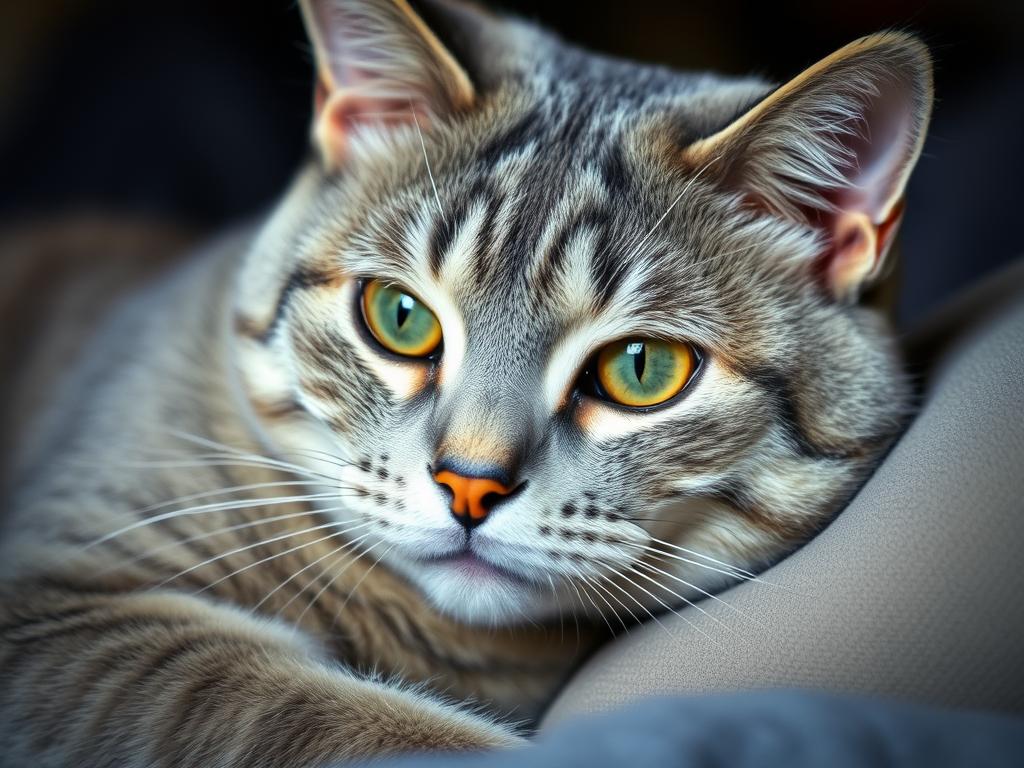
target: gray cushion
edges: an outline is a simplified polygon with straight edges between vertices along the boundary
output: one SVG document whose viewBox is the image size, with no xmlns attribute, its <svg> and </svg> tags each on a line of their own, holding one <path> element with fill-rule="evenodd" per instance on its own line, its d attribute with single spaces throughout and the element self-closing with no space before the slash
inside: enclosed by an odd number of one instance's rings
<svg viewBox="0 0 1024 768">
<path fill-rule="evenodd" d="M 470 755 L 449 754 L 413 757 L 373 764 L 379 768 L 499 768 L 759 768 L 963 768 L 1019 768 L 1024 747 L 1024 719 L 989 713 L 963 712 L 816 693 L 775 691 L 686 697 L 657 697 L 635 702 L 621 710 L 574 719 L 540 735 L 534 743 L 522 749 Z"/>
<path fill-rule="evenodd" d="M 692 625 L 671 615 L 661 620 L 671 631 L 645 624 L 606 647 L 582 668 L 547 713 L 546 728 L 576 713 L 610 709 L 639 696 L 774 687 L 797 687 L 888 695 L 934 704 L 1018 711 L 1024 708 L 1024 488 L 1024 438 L 1021 415 L 1024 390 L 1024 265 L 1023 261 L 945 313 L 907 346 L 912 359 L 930 358 L 924 406 L 905 435 L 846 510 L 813 541 L 762 575 L 773 586 L 746 582 L 720 595 L 750 620 L 719 603 L 706 600 L 700 606 L 710 617 L 691 608 L 680 612 Z"/>
</svg>

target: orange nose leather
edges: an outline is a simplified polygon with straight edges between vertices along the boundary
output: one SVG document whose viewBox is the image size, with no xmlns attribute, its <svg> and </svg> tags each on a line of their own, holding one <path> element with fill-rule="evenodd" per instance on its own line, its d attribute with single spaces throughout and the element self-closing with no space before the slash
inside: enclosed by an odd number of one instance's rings
<svg viewBox="0 0 1024 768">
<path fill-rule="evenodd" d="M 453 495 L 451 509 L 454 514 L 459 517 L 464 517 L 468 515 L 471 520 L 480 521 L 487 515 L 489 510 L 483 503 L 483 499 L 490 494 L 505 496 L 511 493 L 511 489 L 496 480 L 476 477 L 466 477 L 447 470 L 443 470 L 434 474 L 434 478 L 437 483 L 446 486 L 451 490 Z"/>
</svg>

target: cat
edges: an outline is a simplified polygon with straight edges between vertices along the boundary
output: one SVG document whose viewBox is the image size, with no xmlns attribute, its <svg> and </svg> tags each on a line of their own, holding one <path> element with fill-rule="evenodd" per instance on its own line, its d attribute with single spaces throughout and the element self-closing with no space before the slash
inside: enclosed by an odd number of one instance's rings
<svg viewBox="0 0 1024 768">
<path fill-rule="evenodd" d="M 258 227 L 230 233 L 117 304 L 60 381 L 50 405 L 19 436 L 0 561 L 0 751 L 11 766 L 310 766 L 412 750 L 470 750 L 514 746 L 583 655 L 614 628 L 710 594 L 783 556 L 827 523 L 866 477 L 909 418 L 909 388 L 884 317 L 861 299 L 882 276 L 903 209 L 904 188 L 924 139 L 932 102 L 930 56 L 913 35 L 888 31 L 852 42 L 779 88 L 758 79 L 682 73 L 586 53 L 529 24 L 449 0 L 305 0 L 300 5 L 316 58 L 311 157 L 273 212 Z"/>
</svg>

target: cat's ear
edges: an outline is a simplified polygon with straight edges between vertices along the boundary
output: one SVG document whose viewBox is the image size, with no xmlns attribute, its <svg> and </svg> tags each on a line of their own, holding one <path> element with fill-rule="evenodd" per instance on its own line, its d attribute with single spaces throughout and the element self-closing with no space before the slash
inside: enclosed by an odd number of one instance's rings
<svg viewBox="0 0 1024 768">
<path fill-rule="evenodd" d="M 856 298 L 863 286 L 878 275 L 901 218 L 905 184 L 921 150 L 932 106 L 932 73 L 929 52 L 917 38 L 907 34 L 890 32 L 865 37 L 840 49 L 767 96 L 728 126 L 686 148 L 686 161 L 740 190 L 752 201 L 780 215 L 806 221 L 823 230 L 828 244 L 821 263 L 825 284 L 838 299 Z"/>
<path fill-rule="evenodd" d="M 405 0 L 300 0 L 304 21 L 315 52 L 317 77 L 313 137 L 325 166 L 334 171 L 344 165 L 352 133 L 368 125 L 384 126 L 418 122 L 424 127 L 432 118 L 468 108 L 475 98 L 471 81 L 455 59 Z"/>
</svg>

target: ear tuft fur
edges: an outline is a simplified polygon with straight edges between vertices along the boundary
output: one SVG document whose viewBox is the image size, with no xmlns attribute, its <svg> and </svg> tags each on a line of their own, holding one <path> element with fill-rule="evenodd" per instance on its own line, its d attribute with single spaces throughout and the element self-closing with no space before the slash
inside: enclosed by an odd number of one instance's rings
<svg viewBox="0 0 1024 768">
<path fill-rule="evenodd" d="M 696 168 L 708 164 L 711 173 L 777 215 L 810 222 L 826 231 L 844 261 L 839 268 L 825 271 L 838 281 L 830 286 L 838 296 L 856 292 L 863 282 L 876 275 L 898 225 L 906 182 L 921 151 L 933 102 L 931 58 L 925 46 L 914 36 L 899 32 L 886 32 L 859 39 L 816 64 L 770 94 L 726 128 L 688 147 L 684 158 Z M 841 238 L 854 248 L 840 254 Z"/>
<path fill-rule="evenodd" d="M 455 59 L 405 0 L 301 0 L 303 17 L 316 54 L 317 80 L 314 138 L 328 167 L 337 168 L 345 163 L 349 132 L 360 125 L 395 125 L 416 122 L 428 123 L 431 118 L 468 108 L 474 102 L 474 90 L 469 78 Z"/>
</svg>

